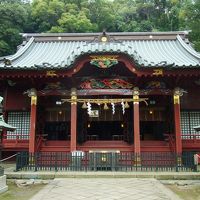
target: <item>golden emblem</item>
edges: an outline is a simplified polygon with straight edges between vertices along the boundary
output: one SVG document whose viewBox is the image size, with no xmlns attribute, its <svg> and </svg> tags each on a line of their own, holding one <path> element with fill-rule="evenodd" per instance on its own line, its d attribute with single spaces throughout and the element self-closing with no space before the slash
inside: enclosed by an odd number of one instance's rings
<svg viewBox="0 0 200 200">
<path fill-rule="evenodd" d="M 52 77 L 59 76 L 57 75 L 55 70 L 51 70 L 46 72 L 46 76 Z"/>
<path fill-rule="evenodd" d="M 163 76 L 163 69 L 153 69 L 153 75 L 158 76 L 160 75 Z"/>
</svg>

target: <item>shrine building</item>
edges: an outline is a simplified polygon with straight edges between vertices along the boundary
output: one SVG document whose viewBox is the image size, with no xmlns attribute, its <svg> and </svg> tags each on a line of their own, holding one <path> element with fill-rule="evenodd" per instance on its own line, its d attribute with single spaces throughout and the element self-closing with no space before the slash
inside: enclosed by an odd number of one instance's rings
<svg viewBox="0 0 200 200">
<path fill-rule="evenodd" d="M 163 32 L 95 33 L 63 33 L 23 34 L 23 41 L 15 54 L 0 58 L 0 94 L 3 98 L 3 112 L 5 122 L 16 128 L 15 132 L 9 131 L 3 131 L 1 139 L 2 152 L 4 156 L 17 152 L 27 152 L 31 153 L 40 152 L 70 152 L 79 151 L 83 152 L 102 151 L 131 152 L 139 155 L 146 152 L 171 153 L 181 155 L 185 152 L 200 152 L 200 133 L 193 128 L 200 126 L 200 54 L 193 49 L 191 44 L 188 40 L 188 31 L 179 32 Z"/>
</svg>

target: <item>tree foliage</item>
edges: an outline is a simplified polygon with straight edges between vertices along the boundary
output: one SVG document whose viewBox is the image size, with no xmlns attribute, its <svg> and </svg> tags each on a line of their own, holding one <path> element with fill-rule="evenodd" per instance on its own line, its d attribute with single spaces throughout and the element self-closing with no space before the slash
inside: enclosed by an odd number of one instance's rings
<svg viewBox="0 0 200 200">
<path fill-rule="evenodd" d="M 1 14 L 0 21 L 0 55 L 11 54 L 15 52 L 16 48 L 17 45 L 21 42 L 21 38 L 19 34 L 21 31 L 26 30 L 26 26 L 28 17 L 28 11 L 27 4 L 23 4 L 19 1 L 14 1 L 8 0 L 6 1 L 0 1 L 0 16 Z"/>
<path fill-rule="evenodd" d="M 101 32 L 104 30 L 112 32 L 159 31 L 192 30 L 190 37 L 194 44 L 197 50 L 200 50 L 200 0 L 31 0 L 0 0 L 0 56 L 14 53 L 18 44 L 21 43 L 20 32 L 97 32 Z"/>
<path fill-rule="evenodd" d="M 195 49 L 196 48 L 199 52 L 200 50 L 200 0 L 194 0 L 192 4 L 187 3 L 183 9 L 182 9 L 180 13 L 180 17 L 182 20 L 183 27 L 187 27 L 186 28 L 191 30 L 190 37 L 191 41 L 193 41 Z"/>
</svg>

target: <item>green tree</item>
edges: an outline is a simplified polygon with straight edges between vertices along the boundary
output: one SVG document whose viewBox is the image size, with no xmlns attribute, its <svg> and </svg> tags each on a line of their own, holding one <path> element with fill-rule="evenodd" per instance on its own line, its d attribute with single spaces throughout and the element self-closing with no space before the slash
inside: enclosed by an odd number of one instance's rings
<svg viewBox="0 0 200 200">
<path fill-rule="evenodd" d="M 32 4 L 31 14 L 32 18 L 32 21 L 34 21 L 34 26 L 35 32 L 45 32 L 51 29 L 51 27 L 57 25 L 58 18 L 59 20 L 61 16 L 65 11 L 65 5 L 62 1 L 58 0 L 34 0 Z"/>
<path fill-rule="evenodd" d="M 200 50 L 200 30 L 199 26 L 200 22 L 200 0 L 33 0 L 30 4 L 28 0 L 0 0 L 0 12 L 1 16 L 0 21 L 0 56 L 14 53 L 17 45 L 21 43 L 21 39 L 20 32 L 100 32 L 104 30 L 112 32 L 151 31 L 163 31 L 186 30 L 193 30 L 190 34 L 190 38 L 193 42 L 197 50 Z"/>
<path fill-rule="evenodd" d="M 191 31 L 189 35 L 190 39 L 193 43 L 196 50 L 199 51 L 200 51 L 200 0 L 195 0 L 191 1 L 186 1 L 184 6 L 181 11 L 179 16 L 181 20 L 182 23 L 181 24 L 182 27 L 181 27 L 183 30 L 183 27 L 188 30 L 192 30 Z"/>
<path fill-rule="evenodd" d="M 192 32 L 190 34 L 190 39 L 192 40 L 197 51 L 200 51 L 200 1 L 196 1 L 194 5 L 193 4 L 193 8 L 190 13 L 191 13 L 190 15 L 191 23 L 189 25 L 190 29 L 191 27 Z"/>
<path fill-rule="evenodd" d="M 86 16 L 84 12 L 79 12 L 78 14 L 64 13 L 63 13 L 61 17 L 58 21 L 58 26 L 53 26 L 50 31 L 51 32 L 90 32 L 95 31 L 95 27 Z"/>
<path fill-rule="evenodd" d="M 0 11 L 1 15 L 0 20 L 0 56 L 11 54 L 13 54 L 16 50 L 17 44 L 18 46 L 21 42 L 21 37 L 19 33 L 24 31 L 22 30 L 24 30 L 27 23 L 28 14 L 27 9 L 29 5 L 25 4 L 20 1 L 0 1 Z"/>
</svg>

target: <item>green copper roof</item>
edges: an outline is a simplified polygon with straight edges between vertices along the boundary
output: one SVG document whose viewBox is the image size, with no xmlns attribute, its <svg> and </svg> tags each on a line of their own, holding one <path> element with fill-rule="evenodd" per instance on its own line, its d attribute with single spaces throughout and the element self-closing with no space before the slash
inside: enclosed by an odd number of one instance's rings
<svg viewBox="0 0 200 200">
<path fill-rule="evenodd" d="M 8 69 L 12 68 L 17 69 L 35 69 L 54 68 L 58 69 L 63 68 L 71 68 L 78 57 L 87 54 L 103 54 L 101 53 L 125 54 L 139 67 L 170 67 L 174 68 L 185 67 L 200 67 L 200 54 L 193 49 L 189 44 L 185 42 L 185 38 L 183 36 L 186 32 L 169 32 L 165 33 L 109 33 L 110 40 L 104 43 L 98 40 L 99 33 L 81 34 L 26 34 L 27 40 L 28 42 L 17 51 L 14 55 L 3 58 L 0 58 L 0 68 L 4 68 Z M 5 65 L 5 61 L 4 59 L 10 60 L 10 65 Z"/>
</svg>

